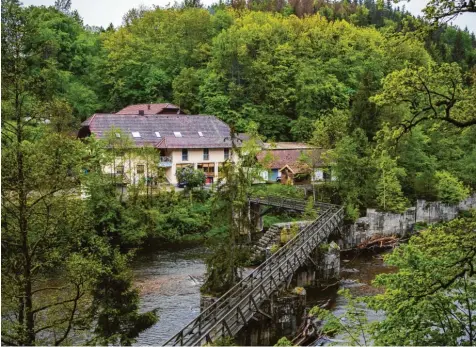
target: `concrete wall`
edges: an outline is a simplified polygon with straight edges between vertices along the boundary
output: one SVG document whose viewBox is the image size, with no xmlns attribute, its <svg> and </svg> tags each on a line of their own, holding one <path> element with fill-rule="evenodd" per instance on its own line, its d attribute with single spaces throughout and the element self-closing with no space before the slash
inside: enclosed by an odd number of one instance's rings
<svg viewBox="0 0 476 347">
<path fill-rule="evenodd" d="M 474 194 L 458 204 L 454 205 L 445 204 L 440 202 L 427 202 L 424 200 L 418 200 L 416 206 L 408 209 L 402 214 L 398 214 L 383 212 L 379 212 L 374 209 L 367 209 L 366 216 L 358 219 L 354 224 L 345 226 L 343 238 L 341 247 L 345 249 L 352 248 L 365 241 L 377 235 L 388 236 L 395 235 L 401 237 L 412 231 L 415 223 L 418 222 L 433 223 L 452 220 L 457 216 L 459 212 L 471 209 L 476 207 L 476 194 Z"/>
</svg>

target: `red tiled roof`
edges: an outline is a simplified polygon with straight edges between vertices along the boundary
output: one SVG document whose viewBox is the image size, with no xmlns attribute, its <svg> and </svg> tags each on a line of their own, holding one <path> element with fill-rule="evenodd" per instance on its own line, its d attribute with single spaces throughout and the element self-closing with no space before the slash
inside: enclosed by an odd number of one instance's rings
<svg viewBox="0 0 476 347">
<path fill-rule="evenodd" d="M 167 112 L 175 114 L 179 112 L 182 113 L 179 107 L 173 104 L 167 103 L 160 103 L 156 104 L 142 104 L 130 105 L 115 113 L 118 114 L 139 114 L 139 110 L 143 110 L 145 115 L 162 114 L 166 110 Z"/>
<path fill-rule="evenodd" d="M 325 150 L 317 148 L 313 149 L 304 150 L 300 149 L 280 150 L 266 150 L 261 152 L 257 154 L 258 161 L 265 163 L 268 168 L 273 169 L 281 169 L 287 165 L 292 168 L 302 167 L 302 163 L 298 160 L 300 159 L 302 151 L 310 159 L 314 167 L 319 167 L 324 166 L 322 159 L 322 155 Z"/>
</svg>

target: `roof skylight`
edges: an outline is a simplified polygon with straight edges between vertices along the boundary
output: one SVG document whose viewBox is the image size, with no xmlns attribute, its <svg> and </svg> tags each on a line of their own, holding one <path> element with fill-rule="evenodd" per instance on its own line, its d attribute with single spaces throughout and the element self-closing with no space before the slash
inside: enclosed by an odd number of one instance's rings
<svg viewBox="0 0 476 347">
<path fill-rule="evenodd" d="M 161 137 L 160 132 L 155 132 L 156 137 L 160 138 Z"/>
<path fill-rule="evenodd" d="M 204 136 L 202 132 L 200 131 L 199 130 L 198 134 L 201 138 L 202 137 Z"/>
<path fill-rule="evenodd" d="M 132 132 L 132 136 L 135 138 L 140 138 L 141 137 L 140 132 Z"/>
<path fill-rule="evenodd" d="M 115 133 L 115 136 L 118 138 L 122 137 L 121 136 L 121 134 L 119 133 Z"/>
<path fill-rule="evenodd" d="M 174 132 L 174 136 L 177 137 L 182 137 L 182 136 L 181 132 Z"/>
</svg>

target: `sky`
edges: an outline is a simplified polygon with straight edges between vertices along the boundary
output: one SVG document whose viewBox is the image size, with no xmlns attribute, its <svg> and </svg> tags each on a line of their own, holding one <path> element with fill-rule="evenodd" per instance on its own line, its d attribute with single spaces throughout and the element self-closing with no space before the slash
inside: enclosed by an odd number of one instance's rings
<svg viewBox="0 0 476 347">
<path fill-rule="evenodd" d="M 123 16 L 129 9 L 138 7 L 142 5 L 149 7 L 156 5 L 163 7 L 173 4 L 174 0 L 72 0 L 72 9 L 76 9 L 83 19 L 85 24 L 92 26 L 99 26 L 106 27 L 111 23 L 116 27 L 121 25 Z M 466 13 L 458 17 L 453 23 L 463 29 L 467 26 L 470 31 L 476 33 L 476 13 Z M 416 15 L 420 15 L 422 9 L 429 0 L 412 0 L 409 2 L 402 2 L 400 6 L 405 4 L 407 10 Z M 49 6 L 54 4 L 55 0 L 21 0 L 25 6 L 32 5 L 44 5 Z M 201 0 L 205 6 L 218 1 L 214 0 Z"/>
</svg>

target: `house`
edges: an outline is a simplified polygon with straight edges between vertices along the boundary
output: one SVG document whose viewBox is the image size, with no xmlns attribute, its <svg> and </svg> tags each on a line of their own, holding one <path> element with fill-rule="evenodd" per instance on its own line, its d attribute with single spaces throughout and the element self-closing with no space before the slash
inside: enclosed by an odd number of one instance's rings
<svg viewBox="0 0 476 347">
<path fill-rule="evenodd" d="M 111 135 L 111 129 L 117 129 L 116 137 L 126 136 L 132 143 L 135 148 L 152 148 L 152 159 L 138 156 L 126 160 L 122 157 L 118 157 L 111 167 L 104 167 L 105 171 L 112 174 L 127 175 L 129 183 L 135 183 L 141 179 L 152 180 L 158 175 L 160 171 L 164 171 L 165 177 L 171 184 L 177 184 L 176 171 L 180 168 L 189 166 L 204 171 L 207 184 L 213 183 L 219 177 L 221 164 L 231 158 L 231 150 L 232 146 L 229 126 L 214 116 L 204 115 L 160 114 L 145 114 L 139 114 L 95 114 L 85 121 L 78 133 L 79 138 L 87 137 L 93 134 L 100 139 L 104 139 Z"/>
<path fill-rule="evenodd" d="M 142 115 L 165 114 L 186 114 L 179 108 L 181 107 L 168 103 L 160 103 L 156 104 L 142 104 L 130 105 L 115 113 L 117 114 L 136 115 Z"/>
<path fill-rule="evenodd" d="M 323 154 L 325 150 L 301 143 L 280 142 L 275 144 L 265 144 L 263 151 L 258 154 L 257 159 L 269 170 L 261 175 L 266 181 L 273 182 L 279 181 L 284 184 L 303 184 L 315 181 L 323 181 L 329 178 L 329 171 L 327 166 L 323 160 Z"/>
</svg>

